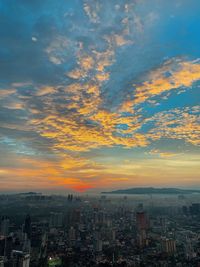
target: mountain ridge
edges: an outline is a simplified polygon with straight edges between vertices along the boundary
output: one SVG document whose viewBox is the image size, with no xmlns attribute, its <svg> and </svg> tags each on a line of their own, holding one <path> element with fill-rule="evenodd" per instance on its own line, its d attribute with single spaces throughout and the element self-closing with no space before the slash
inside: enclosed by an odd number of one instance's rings
<svg viewBox="0 0 200 267">
<path fill-rule="evenodd" d="M 145 187 L 134 187 L 136 188 L 120 189 L 107 192 L 101 192 L 101 194 L 185 194 L 200 193 L 200 190 L 196 189 L 188 189 L 170 188 L 163 188 Z"/>
</svg>

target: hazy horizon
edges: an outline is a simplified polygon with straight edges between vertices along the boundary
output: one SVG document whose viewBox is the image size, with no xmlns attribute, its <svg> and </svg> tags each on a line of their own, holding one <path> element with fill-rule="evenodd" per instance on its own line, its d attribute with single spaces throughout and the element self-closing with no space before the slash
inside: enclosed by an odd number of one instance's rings
<svg viewBox="0 0 200 267">
<path fill-rule="evenodd" d="M 82 190 L 80 191 L 67 189 L 47 190 L 42 189 L 28 190 L 25 189 L 17 190 L 0 191 L 0 195 L 3 194 L 18 194 L 22 193 L 26 194 L 31 193 L 46 194 L 65 195 L 72 194 L 76 195 L 80 195 L 101 194 L 102 192 L 107 193 L 118 190 L 125 190 L 135 188 L 153 188 L 158 189 L 167 188 L 165 189 L 171 188 L 175 189 L 192 190 L 200 190 L 200 187 L 151 187 L 145 186 L 147 187 L 143 187 L 137 186 L 139 187 L 118 188 L 109 188 L 111 189 L 106 188 L 96 189 Z M 137 194 L 121 193 L 121 195 L 130 195 L 128 196 L 135 195 L 147 195 L 151 193 Z M 164 195 L 166 194 L 159 193 L 161 194 L 151 194 L 154 195 Z M 173 194 L 168 194 L 165 195 L 173 195 Z M 178 194 L 174 194 L 176 197 Z M 193 193 L 194 195 L 196 194 L 194 193 Z"/>
</svg>

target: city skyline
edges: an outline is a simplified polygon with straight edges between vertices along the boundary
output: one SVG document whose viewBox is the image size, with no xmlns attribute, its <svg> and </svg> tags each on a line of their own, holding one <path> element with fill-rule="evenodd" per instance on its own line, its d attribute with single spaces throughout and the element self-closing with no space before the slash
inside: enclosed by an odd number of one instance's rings
<svg viewBox="0 0 200 267">
<path fill-rule="evenodd" d="M 95 192 L 120 188 L 143 187 L 163 187 L 200 188 L 199 176 L 200 170 L 199 157 L 200 131 L 199 117 L 200 55 L 200 18 L 198 12 L 200 5 L 198 0 L 185 1 L 131 0 L 71 0 L 67 1 L 39 0 L 30 1 L 18 0 L 0 0 L 0 7 L 0 70 L 0 191 L 56 191 L 71 190 L 79 192 Z"/>
</svg>

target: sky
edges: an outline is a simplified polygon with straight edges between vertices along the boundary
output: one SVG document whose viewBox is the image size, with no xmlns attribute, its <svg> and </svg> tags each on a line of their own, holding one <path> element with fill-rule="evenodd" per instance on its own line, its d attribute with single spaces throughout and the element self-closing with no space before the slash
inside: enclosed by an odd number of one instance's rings
<svg viewBox="0 0 200 267">
<path fill-rule="evenodd" d="M 157 187 L 173 187 L 200 188 L 200 156 L 199 152 L 200 136 L 200 98 L 199 94 L 200 82 L 200 0 L 194 0 L 51 0 L 0 0 L 0 191 L 50 190 L 57 192 L 61 190 L 71 190 L 79 192 L 94 192 L 123 188 L 152 186 Z"/>
</svg>

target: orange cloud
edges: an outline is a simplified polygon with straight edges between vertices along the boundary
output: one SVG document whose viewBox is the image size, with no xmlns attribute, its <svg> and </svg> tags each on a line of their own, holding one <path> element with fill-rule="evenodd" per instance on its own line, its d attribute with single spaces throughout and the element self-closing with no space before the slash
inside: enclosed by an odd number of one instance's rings
<svg viewBox="0 0 200 267">
<path fill-rule="evenodd" d="M 122 105 L 121 110 L 132 111 L 134 109 L 135 105 L 140 104 L 154 97 L 173 90 L 183 87 L 191 87 L 193 83 L 200 79 L 200 64 L 193 62 L 189 62 L 175 61 L 171 60 L 166 62 L 163 66 L 151 72 L 147 76 L 148 80 L 144 82 L 140 85 L 136 85 L 133 94 L 134 99 L 125 101 Z"/>
<path fill-rule="evenodd" d="M 49 86 L 46 86 L 39 88 L 36 93 L 35 95 L 38 96 L 43 96 L 48 94 L 52 94 L 56 92 L 57 88 L 55 87 Z"/>
<path fill-rule="evenodd" d="M 157 149 L 153 149 L 147 154 L 153 155 L 157 155 L 162 158 L 168 158 L 175 157 L 180 155 L 180 153 L 174 153 L 165 151 L 161 151 Z"/>
<path fill-rule="evenodd" d="M 190 108 L 190 113 L 188 112 L 188 108 L 171 110 L 166 113 L 167 112 L 161 112 L 157 114 L 153 117 L 148 120 L 153 121 L 155 120 L 155 123 L 156 127 L 149 132 L 149 137 L 153 139 L 154 140 L 159 139 L 164 137 L 166 138 L 184 140 L 194 145 L 199 145 L 200 143 L 200 132 L 199 117 L 196 113 L 195 115 L 197 106 L 193 108 Z"/>
<path fill-rule="evenodd" d="M 87 71 L 93 69 L 94 67 L 94 63 L 95 65 L 93 58 L 91 56 L 87 55 L 85 56 L 80 56 L 80 58 L 78 62 L 78 65 L 79 63 L 81 70 L 82 68 Z"/>
</svg>

